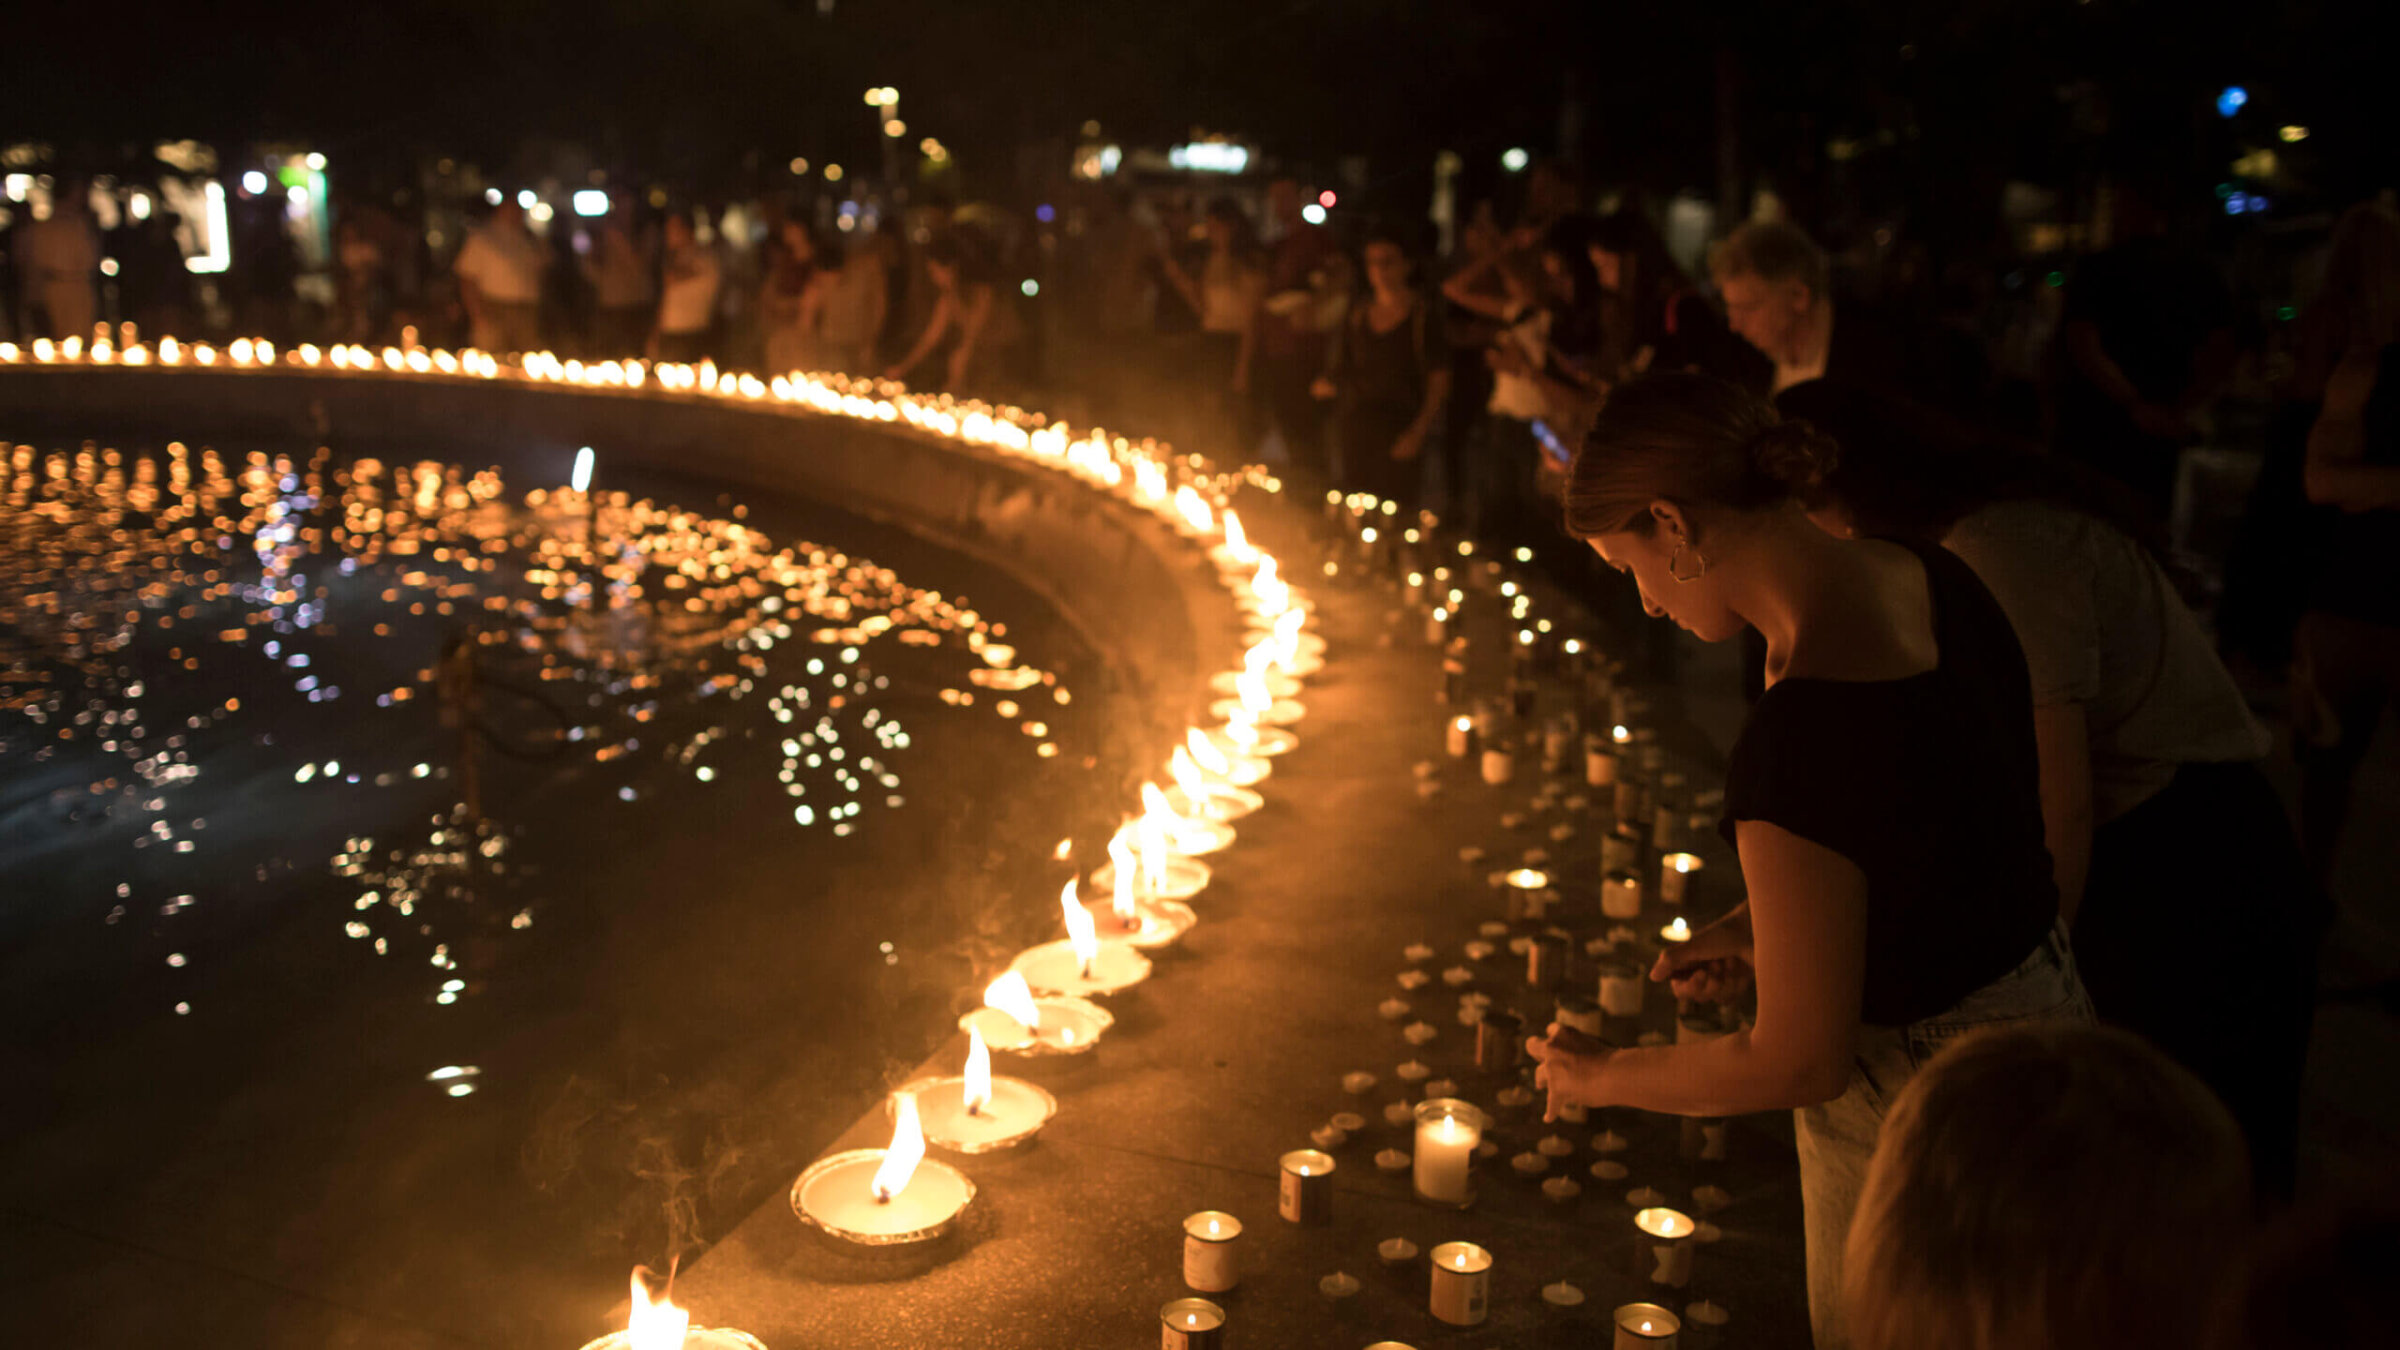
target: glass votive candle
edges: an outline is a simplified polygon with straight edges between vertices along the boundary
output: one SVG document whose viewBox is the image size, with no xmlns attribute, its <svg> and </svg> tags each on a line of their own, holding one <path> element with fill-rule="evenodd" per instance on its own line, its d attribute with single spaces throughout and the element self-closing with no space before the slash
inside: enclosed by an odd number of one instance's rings
<svg viewBox="0 0 2400 1350">
<path fill-rule="evenodd" d="M 1662 903 L 1669 905 L 1681 905 L 1685 903 L 1695 882 L 1695 876 L 1704 866 L 1703 859 L 1686 851 L 1665 854 L 1660 860 L 1659 895 Z"/>
<path fill-rule="evenodd" d="M 1432 1249 L 1430 1307 L 1435 1318 L 1453 1326 L 1481 1325 L 1488 1313 L 1490 1272 L 1494 1259 L 1489 1251 L 1473 1243 L 1460 1241 L 1441 1244 Z"/>
<path fill-rule="evenodd" d="M 1280 1184 L 1278 1210 L 1284 1220 L 1297 1224 L 1320 1225 L 1331 1222 L 1332 1176 L 1337 1163 L 1329 1154 L 1313 1149 L 1288 1152 L 1280 1158 Z"/>
<path fill-rule="evenodd" d="M 1612 1350 L 1676 1350 L 1681 1323 L 1676 1315 L 1661 1305 L 1645 1302 L 1620 1306 L 1615 1311 L 1616 1330 Z"/>
<path fill-rule="evenodd" d="M 1201 1292 L 1224 1292 L 1232 1290 L 1238 1283 L 1237 1243 L 1243 1230 L 1238 1218 L 1221 1211 L 1201 1211 L 1188 1216 L 1185 1222 L 1184 1278 L 1188 1287 Z"/>
<path fill-rule="evenodd" d="M 1683 1212 L 1661 1207 L 1643 1209 L 1636 1214 L 1635 1223 L 1642 1236 L 1638 1244 L 1641 1253 L 1639 1274 L 1653 1283 L 1681 1289 L 1689 1282 L 1695 1248 L 1692 1239 L 1698 1225 Z"/>
<path fill-rule="evenodd" d="M 1416 1124 L 1413 1178 L 1415 1193 L 1422 1199 L 1438 1204 L 1463 1208 L 1474 1199 L 1470 1179 L 1471 1164 L 1488 1122 L 1483 1112 L 1467 1102 L 1439 1096 L 1419 1103 L 1414 1112 Z"/>
<path fill-rule="evenodd" d="M 1168 1303 L 1161 1308 L 1162 1350 L 1222 1350 L 1225 1313 L 1222 1307 L 1206 1299 L 1185 1297 Z"/>
</svg>

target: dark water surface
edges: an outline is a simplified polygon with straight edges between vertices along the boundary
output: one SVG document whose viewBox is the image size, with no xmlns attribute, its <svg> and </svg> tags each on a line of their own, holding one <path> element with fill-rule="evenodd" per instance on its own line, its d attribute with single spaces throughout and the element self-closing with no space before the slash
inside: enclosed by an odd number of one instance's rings
<svg viewBox="0 0 2400 1350">
<path fill-rule="evenodd" d="M 964 557 L 820 504 L 602 468 L 609 506 L 527 488 L 565 475 L 554 454 L 456 468 L 438 446 L 218 445 L 213 457 L 124 440 L 115 459 L 52 436 L 0 469 L 0 1245 L 33 1329 L 121 1345 L 578 1345 L 622 1291 L 627 1266 L 695 1250 L 766 1199 L 937 1036 L 1010 951 L 1052 933 L 1060 837 L 1114 824 L 1107 690 L 1092 655 L 1033 595 Z"/>
</svg>

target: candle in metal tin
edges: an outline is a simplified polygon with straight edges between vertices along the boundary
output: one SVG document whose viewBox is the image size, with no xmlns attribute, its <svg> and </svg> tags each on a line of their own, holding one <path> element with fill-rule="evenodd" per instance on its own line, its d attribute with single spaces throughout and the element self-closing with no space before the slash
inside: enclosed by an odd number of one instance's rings
<svg viewBox="0 0 2400 1350">
<path fill-rule="evenodd" d="M 1543 758 L 1547 768 L 1555 769 L 1563 765 L 1575 740 L 1575 729 L 1573 721 L 1570 717 L 1562 715 L 1550 719 L 1544 724 L 1543 739 Z"/>
<path fill-rule="evenodd" d="M 1514 755 L 1512 750 L 1504 744 L 1487 743 L 1481 758 L 1481 776 L 1486 785 L 1504 785 L 1512 780 L 1514 772 Z"/>
<path fill-rule="evenodd" d="M 1503 1009 L 1488 1009 L 1477 1023 L 1475 1067 L 1483 1072 L 1500 1072 L 1515 1068 L 1520 1061 L 1525 1036 L 1523 1019 L 1519 1014 Z"/>
<path fill-rule="evenodd" d="M 1637 1278 L 1645 1278 L 1652 1283 L 1678 1288 L 1684 1287 L 1690 1280 L 1695 1246 L 1691 1240 L 1696 1228 L 1694 1221 L 1682 1212 L 1662 1207 L 1640 1209 L 1634 1220 L 1641 1235 L 1638 1245 Z"/>
<path fill-rule="evenodd" d="M 1597 999 L 1605 1014 L 1616 1017 L 1635 1018 L 1640 1016 L 1645 994 L 1645 984 L 1642 971 L 1630 960 L 1612 956 L 1599 962 Z"/>
<path fill-rule="evenodd" d="M 1682 916 L 1677 914 L 1659 933 L 1660 942 L 1668 946 L 1678 946 L 1689 941 L 1692 935 L 1692 931 Z"/>
<path fill-rule="evenodd" d="M 974 1183 L 956 1168 L 926 1157 L 914 1096 L 903 1092 L 897 1096 L 896 1124 L 891 1145 L 885 1149 L 854 1149 L 822 1158 L 805 1169 L 791 1190 L 791 1205 L 803 1220 L 847 1241 L 873 1246 L 921 1242 L 944 1234 L 976 1195 Z"/>
<path fill-rule="evenodd" d="M 1660 859 L 1659 892 L 1661 902 L 1670 905 L 1681 905 L 1686 903 L 1697 880 L 1696 874 L 1704 867 L 1704 859 L 1687 852 L 1671 852 Z"/>
<path fill-rule="evenodd" d="M 1556 931 L 1548 931 L 1534 935 L 1526 950 L 1526 982 L 1531 987 L 1539 989 L 1556 987 L 1564 981 L 1570 946 L 1568 934 Z"/>
<path fill-rule="evenodd" d="M 1474 752 L 1474 735 L 1472 719 L 1464 714 L 1446 719 L 1445 736 L 1445 749 L 1450 758 L 1464 758 Z"/>
<path fill-rule="evenodd" d="M 1612 1350 L 1677 1350 L 1681 1322 L 1676 1315 L 1661 1305 L 1646 1302 L 1623 1305 L 1615 1310 L 1616 1330 Z"/>
<path fill-rule="evenodd" d="M 1635 873 L 1638 866 L 1640 845 L 1638 839 L 1626 833 L 1620 828 L 1603 836 L 1601 843 L 1601 867 L 1604 874 L 1619 873 Z"/>
<path fill-rule="evenodd" d="M 1185 1298 L 1170 1302 L 1161 1308 L 1162 1350 L 1222 1350 L 1226 1317 L 1224 1309 L 1211 1301 L 1199 1298 Z"/>
<path fill-rule="evenodd" d="M 991 1074 L 989 1055 L 979 1032 L 970 1028 L 970 1047 L 963 1077 L 919 1079 L 900 1090 L 918 1103 L 922 1128 L 929 1143 L 961 1153 L 976 1154 L 1007 1148 L 1033 1138 L 1056 1111 L 1056 1100 L 1040 1086 L 1011 1077 Z"/>
<path fill-rule="evenodd" d="M 1538 920 L 1543 917 L 1555 895 L 1551 876 L 1546 871 L 1536 868 L 1518 868 L 1498 875 L 1506 900 L 1504 909 L 1509 921 Z"/>
<path fill-rule="evenodd" d="M 1184 1223 L 1183 1269 L 1186 1286 L 1201 1292 L 1225 1292 L 1235 1288 L 1239 1281 L 1237 1244 L 1243 1230 L 1239 1219 L 1223 1211 L 1201 1211 L 1188 1216 Z"/>
<path fill-rule="evenodd" d="M 1605 917 L 1616 919 L 1631 919 L 1639 916 L 1643 904 L 1639 875 L 1629 870 L 1619 870 L 1608 873 L 1601 889 L 1602 911 Z"/>
<path fill-rule="evenodd" d="M 1449 637 L 1449 624 L 1452 614 L 1446 605 L 1438 605 L 1427 614 L 1424 633 L 1426 642 L 1430 645 L 1439 647 L 1445 644 Z"/>
<path fill-rule="evenodd" d="M 1638 840 L 1647 821 L 1648 810 L 1644 786 L 1636 776 L 1620 773 L 1614 785 L 1613 813 L 1619 829 Z"/>
<path fill-rule="evenodd" d="M 1593 1037 L 1600 1037 L 1603 1033 L 1602 1010 L 1595 1000 L 1577 994 L 1563 994 L 1556 1000 L 1552 1019 L 1560 1025 Z"/>
<path fill-rule="evenodd" d="M 1440 700 L 1444 705 L 1457 706 L 1465 701 L 1467 671 L 1465 660 L 1460 656 L 1445 656 L 1443 663 L 1443 679 Z"/>
<path fill-rule="evenodd" d="M 1438 1244 L 1431 1252 L 1430 1310 L 1439 1321 L 1458 1326 L 1480 1325 L 1488 1316 L 1490 1271 L 1493 1263 L 1492 1253 L 1473 1243 L 1460 1241 Z"/>
<path fill-rule="evenodd" d="M 1332 1175 L 1336 1169 L 1336 1162 L 1329 1154 L 1312 1149 L 1288 1152 L 1281 1156 L 1278 1212 L 1284 1220 L 1295 1224 L 1322 1225 L 1331 1222 L 1332 1200 Z"/>
</svg>

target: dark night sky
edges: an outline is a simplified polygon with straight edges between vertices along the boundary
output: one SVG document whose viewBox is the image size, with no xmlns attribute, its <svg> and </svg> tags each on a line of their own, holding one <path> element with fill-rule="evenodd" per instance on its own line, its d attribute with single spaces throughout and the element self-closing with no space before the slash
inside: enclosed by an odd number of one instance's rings
<svg viewBox="0 0 2400 1350">
<path fill-rule="evenodd" d="M 2243 5 L 2221 0 L 1833 0 L 1829 3 L 1530 3 L 1526 0 L 1259 0 L 1206 4 L 1113 0 L 841 0 L 828 18 L 809 0 L 437 0 L 359 7 L 275 0 L 251 6 L 54 6 L 15 21 L 1 134 L 92 148 L 186 134 L 224 144 L 278 137 L 397 159 L 403 147 L 501 162 L 528 137 L 583 141 L 602 156 L 704 181 L 739 171 L 742 154 L 858 158 L 873 142 L 861 90 L 896 85 L 912 134 L 938 134 L 968 166 L 1007 167 L 1019 144 L 1069 136 L 1088 117 L 1128 143 L 1164 143 L 1196 126 L 1235 131 L 1293 159 L 1366 154 L 1385 165 L 1423 163 L 1435 149 L 1550 148 L 1562 94 L 1574 88 L 1586 105 L 1584 158 L 1606 174 L 1665 188 L 1709 181 L 1714 52 L 1731 51 L 1741 66 L 1744 152 L 1753 165 L 1804 171 L 1829 136 L 1916 126 L 1928 156 L 2039 178 L 2076 167 L 2055 162 L 2077 136 L 2058 89 L 2083 79 L 2108 93 L 2117 139 L 2213 157 L 2205 95 L 2225 81 L 2249 85 L 2258 118 L 2309 122 L 2321 157 L 2345 161 L 2370 183 L 2388 171 L 2388 116 L 2374 103 L 2372 6 L 2348 0 Z"/>
</svg>

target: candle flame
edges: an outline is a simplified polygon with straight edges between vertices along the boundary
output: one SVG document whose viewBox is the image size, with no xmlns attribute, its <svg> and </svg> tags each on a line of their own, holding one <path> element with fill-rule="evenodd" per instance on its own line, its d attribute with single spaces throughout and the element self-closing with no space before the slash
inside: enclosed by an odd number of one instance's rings
<svg viewBox="0 0 2400 1350">
<path fill-rule="evenodd" d="M 1255 749 L 1260 740 L 1255 726 L 1255 717 L 1237 716 L 1229 719 L 1225 731 L 1228 740 L 1247 751 Z"/>
<path fill-rule="evenodd" d="M 1466 732 L 1472 729 L 1472 717 L 1462 715 L 1455 719 L 1455 727 L 1462 732 Z"/>
<path fill-rule="evenodd" d="M 1247 561 L 1256 556 L 1255 551 L 1248 542 L 1245 531 L 1236 513 L 1228 507 L 1221 515 L 1225 547 L 1232 556 L 1239 560 Z"/>
<path fill-rule="evenodd" d="M 1665 931 L 1666 938 L 1671 941 L 1684 941 L 1689 939 L 1690 931 L 1685 921 L 1681 916 L 1677 916 L 1670 924 Z"/>
<path fill-rule="evenodd" d="M 1155 895 L 1164 887 L 1168 860 L 1164 824 L 1156 817 L 1147 813 L 1134 821 L 1135 845 L 1138 850 L 1142 883 L 1149 894 Z"/>
<path fill-rule="evenodd" d="M 966 1061 L 962 1094 L 965 1108 L 970 1114 L 978 1114 L 993 1100 L 989 1051 L 978 1030 L 970 1026 L 970 1045 Z"/>
<path fill-rule="evenodd" d="M 1169 763 L 1169 774 L 1184 794 L 1187 805 L 1196 810 L 1207 794 L 1208 786 L 1196 762 L 1186 748 L 1179 746 L 1172 753 Z"/>
<path fill-rule="evenodd" d="M 1296 661 L 1298 652 L 1298 639 L 1306 618 L 1305 612 L 1297 609 L 1290 609 L 1277 618 L 1274 625 L 1274 639 L 1277 649 L 1275 660 L 1278 667 L 1288 670 Z"/>
<path fill-rule="evenodd" d="M 1214 528 L 1213 514 L 1209 506 L 1188 484 L 1177 489 L 1174 498 L 1175 509 L 1197 532 L 1206 533 Z"/>
<path fill-rule="evenodd" d="M 1011 1016 L 1029 1030 L 1038 1027 L 1040 1021 L 1039 1006 L 1033 999 L 1029 986 L 1021 973 L 1012 970 L 998 978 L 986 988 L 983 1005 Z"/>
<path fill-rule="evenodd" d="M 1098 957 L 1100 946 L 1095 925 L 1090 915 L 1078 901 L 1076 884 L 1071 878 L 1062 890 L 1061 901 L 1069 941 L 1084 974 L 1088 975 L 1093 962 Z"/>
<path fill-rule="evenodd" d="M 1254 669 L 1246 669 L 1237 677 L 1236 687 L 1241 707 L 1254 718 L 1266 712 L 1273 704 L 1273 699 L 1265 683 L 1262 672 Z"/>
<path fill-rule="evenodd" d="M 1073 841 L 1071 837 L 1061 839 L 1055 848 L 1053 854 L 1054 861 L 1065 862 L 1071 857 L 1073 849 Z"/>
<path fill-rule="evenodd" d="M 1631 740 L 1631 734 L 1628 728 L 1622 725 L 1616 725 L 1612 731 L 1612 738 L 1614 742 L 1621 745 L 1627 743 Z"/>
<path fill-rule="evenodd" d="M 689 1327 L 690 1313 L 672 1303 L 669 1289 L 661 1288 L 654 1302 L 649 1286 L 653 1275 L 646 1267 L 635 1267 L 631 1280 L 631 1305 L 627 1333 L 630 1350 L 681 1350 Z"/>
<path fill-rule="evenodd" d="M 902 1193 L 926 1153 L 915 1094 L 903 1092 L 896 1095 L 897 1111 L 893 1138 L 869 1186 L 878 1203 L 888 1202 Z"/>
<path fill-rule="evenodd" d="M 1130 928 L 1137 924 L 1137 912 L 1134 888 L 1135 861 L 1134 852 L 1126 841 L 1126 832 L 1121 829 L 1109 840 L 1108 851 L 1112 868 L 1113 891 L 1111 902 L 1112 911 L 1121 924 Z"/>
<path fill-rule="evenodd" d="M 1187 729 L 1186 744 L 1193 758 L 1201 768 L 1210 774 L 1222 777 L 1230 773 L 1231 763 L 1198 728 Z"/>
</svg>

